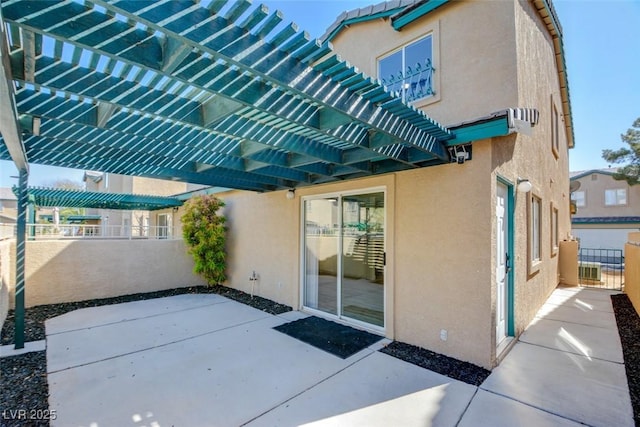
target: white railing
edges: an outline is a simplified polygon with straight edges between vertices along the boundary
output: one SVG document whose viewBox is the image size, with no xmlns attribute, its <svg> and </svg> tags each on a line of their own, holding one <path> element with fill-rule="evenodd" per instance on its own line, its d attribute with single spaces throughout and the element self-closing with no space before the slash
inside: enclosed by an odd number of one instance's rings
<svg viewBox="0 0 640 427">
<path fill-rule="evenodd" d="M 62 224 L 58 225 L 48 224 L 27 224 L 27 239 L 46 240 L 73 239 L 159 239 L 180 240 L 182 237 L 174 227 L 162 226 L 133 226 L 111 225 L 88 225 Z M 16 236 L 16 228 L 15 224 L 0 224 L 0 238 L 8 238 Z"/>
</svg>

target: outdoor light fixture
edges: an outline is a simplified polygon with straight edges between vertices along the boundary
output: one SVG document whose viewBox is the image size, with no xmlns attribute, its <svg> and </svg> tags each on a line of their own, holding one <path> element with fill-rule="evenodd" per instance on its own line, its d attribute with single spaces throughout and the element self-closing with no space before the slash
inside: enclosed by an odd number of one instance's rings
<svg viewBox="0 0 640 427">
<path fill-rule="evenodd" d="M 518 178 L 517 181 L 517 191 L 521 193 L 527 193 L 531 191 L 532 189 L 532 185 L 530 181 L 528 179 Z"/>
<path fill-rule="evenodd" d="M 295 189 L 289 189 L 286 194 L 286 198 L 289 200 L 291 200 L 295 198 Z"/>
</svg>

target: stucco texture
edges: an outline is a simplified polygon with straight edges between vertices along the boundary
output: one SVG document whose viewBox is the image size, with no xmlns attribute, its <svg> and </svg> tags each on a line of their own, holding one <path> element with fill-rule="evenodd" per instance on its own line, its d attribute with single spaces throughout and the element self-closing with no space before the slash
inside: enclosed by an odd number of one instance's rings
<svg viewBox="0 0 640 427">
<path fill-rule="evenodd" d="M 402 46 L 428 34 L 433 34 L 433 45 L 434 85 L 436 93 L 435 97 L 416 101 L 414 105 L 425 110 L 430 117 L 447 126 L 486 116 L 496 111 L 516 106 L 518 99 L 516 81 L 517 73 L 514 14 L 514 4 L 508 1 L 484 1 L 480 2 L 451 2 L 435 10 L 424 17 L 408 25 L 399 32 L 394 30 L 386 18 L 353 25 L 340 32 L 332 42 L 336 51 L 345 59 L 369 76 L 378 77 L 377 61 Z"/>
<path fill-rule="evenodd" d="M 628 242 L 625 246 L 625 267 L 624 274 L 625 276 L 624 291 L 628 296 L 637 312 L 640 314 L 640 232 L 634 232 L 628 234 Z"/>
<path fill-rule="evenodd" d="M 187 253 L 183 240 L 77 240 L 75 241 L 28 241 L 26 245 L 25 284 L 26 306 L 86 300 L 206 284 L 202 278 L 193 274 L 193 261 Z M 10 264 L 15 266 L 15 240 L 12 240 Z M 9 293 L 13 295 L 15 287 L 15 273 L 11 274 Z"/>
<path fill-rule="evenodd" d="M 300 308 L 301 197 L 322 194 L 335 194 L 356 189 L 383 188 L 386 196 L 385 336 L 491 368 L 498 362 L 495 333 L 496 279 L 496 191 L 498 179 L 514 189 L 520 177 L 529 179 L 533 186 L 532 194 L 515 194 L 513 210 L 514 245 L 512 330 L 519 336 L 559 281 L 559 251 L 553 244 L 552 211 L 558 209 L 558 240 L 570 239 L 568 156 L 567 138 L 560 125 L 559 150 L 552 150 L 552 102 L 560 112 L 560 90 L 552 38 L 530 2 L 509 1 L 505 2 L 450 2 L 397 32 L 383 18 L 348 26 L 332 41 L 338 54 L 367 74 L 377 76 L 377 59 L 430 32 L 434 38 L 434 62 L 437 95 L 414 104 L 445 125 L 472 120 L 506 108 L 525 107 L 538 109 L 541 118 L 530 134 L 514 134 L 473 142 L 473 159 L 462 165 L 450 164 L 331 184 L 296 189 L 296 199 L 287 201 L 284 191 L 261 195 L 238 192 L 224 194 L 230 226 L 229 243 L 229 286 L 250 290 L 249 277 L 254 270 L 261 277 L 255 293 Z M 533 194 L 541 200 L 541 260 L 536 266 L 529 266 L 529 198 Z M 440 339 L 441 330 L 447 330 L 447 340 Z"/>
<path fill-rule="evenodd" d="M 11 275 L 11 271 L 14 267 L 10 263 L 10 255 L 11 245 L 9 240 L 0 241 L 0 328 L 1 328 L 6 318 L 8 310 L 10 305 L 9 286 Z"/>
</svg>

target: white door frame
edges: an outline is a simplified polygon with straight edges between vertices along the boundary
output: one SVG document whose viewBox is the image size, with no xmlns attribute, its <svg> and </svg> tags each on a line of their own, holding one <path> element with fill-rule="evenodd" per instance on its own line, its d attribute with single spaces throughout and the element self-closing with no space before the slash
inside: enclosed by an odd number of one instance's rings
<svg viewBox="0 0 640 427">
<path fill-rule="evenodd" d="M 509 324 L 511 295 L 510 282 L 510 271 L 512 263 L 512 257 L 510 247 L 510 236 L 511 224 L 509 188 L 505 183 L 498 181 L 496 185 L 496 198 L 495 202 L 496 222 L 496 266 L 495 270 L 496 302 L 495 315 L 496 319 L 496 346 L 499 346 L 509 335 Z"/>
<path fill-rule="evenodd" d="M 319 199 L 336 198 L 341 201 L 344 196 L 356 195 L 374 193 L 383 193 L 385 210 L 383 230 L 384 236 L 384 251 L 387 252 L 387 245 L 388 235 L 387 231 L 388 211 L 387 191 L 386 186 L 378 186 L 376 187 L 368 187 L 345 191 L 317 194 L 301 197 L 300 212 L 300 250 L 299 257 L 300 268 L 299 301 L 300 310 L 317 316 L 331 319 L 341 323 L 353 325 L 370 331 L 379 334 L 385 334 L 388 326 L 386 317 L 388 308 L 387 305 L 387 295 L 388 287 L 386 269 L 385 265 L 384 272 L 383 311 L 383 325 L 382 327 L 357 320 L 340 315 L 341 307 L 340 277 L 342 272 L 341 262 L 338 262 L 338 294 L 337 292 L 338 316 L 324 311 L 304 306 L 305 296 L 306 266 L 305 262 L 306 256 L 305 252 L 306 248 L 305 211 L 306 201 Z M 339 222 L 342 222 L 342 209 L 338 209 Z M 342 246 L 342 238 L 340 235 L 338 243 L 340 249 Z M 341 255 L 339 250 L 337 255 Z"/>
</svg>

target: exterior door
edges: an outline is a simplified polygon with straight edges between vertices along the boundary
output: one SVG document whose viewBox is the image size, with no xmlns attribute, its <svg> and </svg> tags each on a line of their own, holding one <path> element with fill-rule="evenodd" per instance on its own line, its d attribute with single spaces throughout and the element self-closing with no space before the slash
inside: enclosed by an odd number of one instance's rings
<svg viewBox="0 0 640 427">
<path fill-rule="evenodd" d="M 328 315 L 355 323 L 364 323 L 374 328 L 384 328 L 384 290 L 385 244 L 384 234 L 385 220 L 385 195 L 383 191 L 353 194 L 339 194 L 303 200 L 303 265 L 302 302 L 305 309 L 316 310 Z"/>
<path fill-rule="evenodd" d="M 508 282 L 510 263 L 508 251 L 509 246 L 508 241 L 509 224 L 508 223 L 508 189 L 503 183 L 497 182 L 496 211 L 496 312 L 496 345 L 500 345 L 507 336 L 508 318 L 509 284 Z"/>
</svg>

